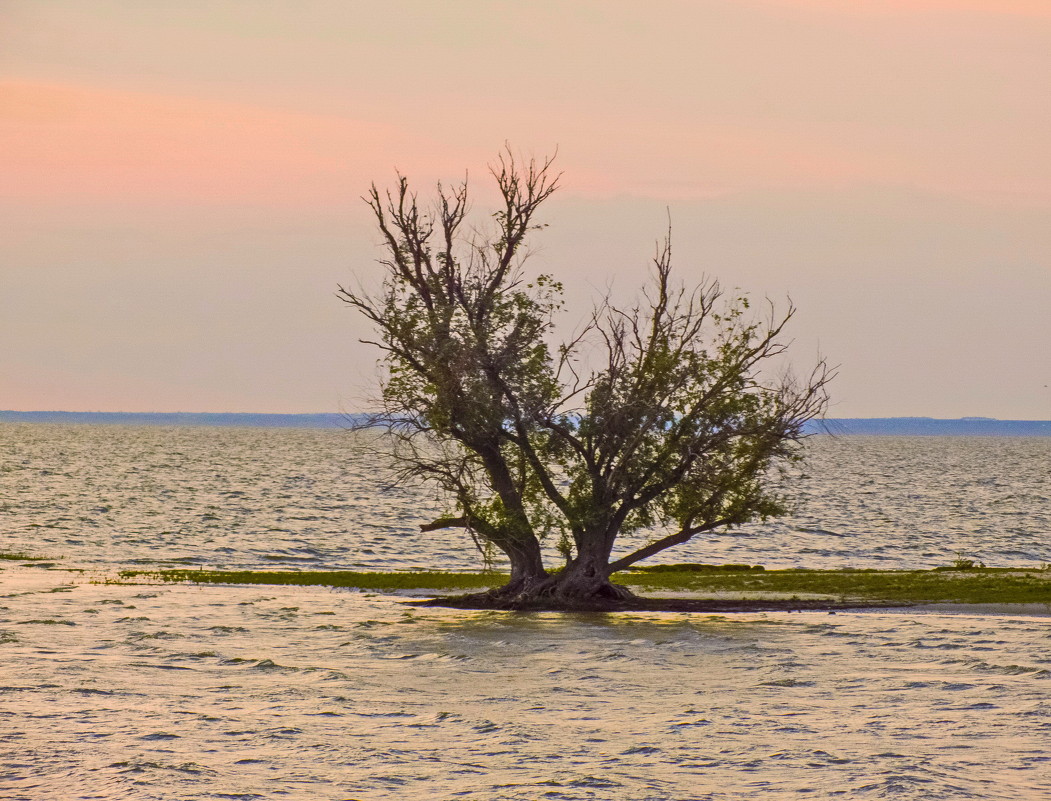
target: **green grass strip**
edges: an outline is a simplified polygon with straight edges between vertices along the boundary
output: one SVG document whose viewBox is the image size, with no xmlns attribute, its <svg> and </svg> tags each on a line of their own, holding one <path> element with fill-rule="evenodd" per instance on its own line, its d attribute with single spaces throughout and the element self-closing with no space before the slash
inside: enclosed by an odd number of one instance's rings
<svg viewBox="0 0 1051 801">
<path fill-rule="evenodd" d="M 22 562 L 53 561 L 53 557 L 38 556 L 34 556 L 24 552 L 0 552 L 0 560 L 18 561 Z"/>
<path fill-rule="evenodd" d="M 837 598 L 911 602 L 1010 603 L 1051 603 L 1051 570 L 1020 571 L 1005 569 L 979 569 L 963 571 L 937 570 L 928 571 L 777 570 L 738 572 L 635 572 L 616 575 L 614 580 L 637 588 L 643 593 L 648 590 L 707 592 L 767 592 L 829 595 Z"/>
<path fill-rule="evenodd" d="M 292 571 L 231 571 L 175 569 L 171 570 L 129 570 L 118 573 L 121 579 L 149 579 L 167 582 L 184 582 L 238 584 L 315 585 L 389 591 L 393 590 L 430 589 L 455 592 L 484 589 L 505 583 L 509 577 L 505 574 L 492 573 L 412 572 Z"/>
<path fill-rule="evenodd" d="M 795 570 L 728 569 L 685 566 L 680 570 L 641 570 L 615 574 L 614 581 L 633 587 L 641 593 L 660 591 L 707 593 L 764 593 L 819 594 L 847 600 L 858 599 L 880 601 L 986 603 L 1032 603 L 1051 604 L 1051 570 L 976 569 L 963 571 Z M 122 580 L 144 579 L 153 581 L 240 584 L 316 585 L 383 591 L 425 589 L 443 592 L 464 592 L 498 586 L 508 579 L 504 573 L 302 571 L 231 571 L 178 569 L 145 571 L 124 571 L 119 574 Z"/>
</svg>

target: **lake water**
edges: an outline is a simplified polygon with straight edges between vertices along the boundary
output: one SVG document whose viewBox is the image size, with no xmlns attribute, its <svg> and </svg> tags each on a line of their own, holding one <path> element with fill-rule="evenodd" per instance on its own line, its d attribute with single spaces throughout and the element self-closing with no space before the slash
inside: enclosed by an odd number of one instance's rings
<svg viewBox="0 0 1051 801">
<path fill-rule="evenodd" d="M 782 798 L 1035 799 L 1051 797 L 1051 617 L 1034 611 L 956 614 L 946 610 L 727 615 L 640 614 L 576 615 L 473 612 L 405 607 L 400 597 L 313 587 L 126 586 L 91 583 L 124 565 L 177 564 L 282 568 L 476 568 L 478 561 L 456 531 L 419 535 L 417 525 L 439 509 L 425 491 L 385 488 L 376 462 L 352 435 L 336 431 L 123 428 L 0 425 L 0 549 L 46 555 L 85 574 L 0 562 L 0 798 L 7 799 L 584 799 L 778 799 Z M 800 489 L 802 504 L 794 517 L 666 553 L 666 561 L 750 562 L 774 565 L 934 567 L 962 552 L 991 564 L 1029 566 L 1051 561 L 1051 439 L 820 438 Z"/>
<path fill-rule="evenodd" d="M 71 566 L 179 565 L 236 568 L 366 569 L 478 569 L 481 560 L 463 531 L 449 530 L 420 534 L 418 527 L 442 511 L 432 494 L 420 488 L 391 487 L 363 435 L 337 430 L 184 428 L 0 424 L 0 548 L 58 557 Z M 812 457 L 804 475 L 795 482 L 799 508 L 793 517 L 746 527 L 730 535 L 708 535 L 651 560 L 763 564 L 769 567 L 880 567 L 927 568 L 950 563 L 959 551 L 994 566 L 1034 566 L 1051 561 L 1051 438 L 843 437 L 812 438 Z M 625 539 L 624 550 L 644 542 Z"/>
</svg>

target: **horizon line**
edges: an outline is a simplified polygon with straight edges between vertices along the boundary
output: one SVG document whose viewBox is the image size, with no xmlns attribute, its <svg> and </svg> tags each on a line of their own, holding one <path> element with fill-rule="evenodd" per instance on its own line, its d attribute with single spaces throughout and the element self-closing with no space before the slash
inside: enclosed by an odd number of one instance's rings
<svg viewBox="0 0 1051 801">
<path fill-rule="evenodd" d="M 235 412 L 189 411 L 97 411 L 46 409 L 24 410 L 0 409 L 0 415 L 40 415 L 147 416 L 270 417 L 287 417 L 316 418 L 321 417 L 344 418 L 370 414 L 362 411 L 346 412 L 319 411 L 315 412 L 255 412 L 239 411 Z M 843 416 L 815 418 L 813 422 L 830 421 L 916 421 L 965 422 L 1048 423 L 1051 419 L 1023 418 L 999 418 L 987 416 L 935 417 L 928 415 L 914 415 Z"/>
</svg>

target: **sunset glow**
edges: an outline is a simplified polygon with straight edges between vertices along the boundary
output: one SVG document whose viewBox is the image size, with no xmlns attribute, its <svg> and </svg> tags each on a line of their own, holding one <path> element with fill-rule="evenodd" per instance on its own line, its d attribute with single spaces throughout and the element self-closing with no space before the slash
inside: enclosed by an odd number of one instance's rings
<svg viewBox="0 0 1051 801">
<path fill-rule="evenodd" d="M 164 410 L 174 401 L 206 410 L 321 411 L 358 402 L 373 366 L 330 294 L 337 283 L 368 272 L 377 252 L 360 197 L 372 181 L 385 187 L 399 170 L 421 189 L 470 176 L 479 214 L 492 199 L 485 166 L 506 141 L 525 157 L 558 151 L 563 180 L 540 244 L 538 267 L 569 270 L 572 301 L 582 314 L 595 288 L 633 286 L 671 212 L 686 280 L 707 272 L 758 294 L 790 295 L 801 304 L 798 337 L 842 367 L 834 414 L 965 414 L 1041 418 L 1051 415 L 1050 380 L 1032 360 L 1033 343 L 1051 340 L 1046 317 L 1033 311 L 1051 306 L 1050 233 L 1051 9 L 1038 0 L 771 0 L 639 3 L 431 4 L 416 0 L 353 4 L 322 0 L 302 10 L 246 2 L 134 7 L 112 0 L 4 4 L 5 49 L 0 65 L 0 204 L 6 221 L 0 256 L 9 266 L 0 334 L 17 345 L 0 358 L 0 374 L 19 377 L 0 406 Z M 189 309 L 195 341 L 180 338 L 183 317 L 162 297 L 189 294 L 196 285 L 212 298 Z M 154 371 L 150 353 L 185 364 L 175 387 Z M 122 345 L 79 354 L 85 334 Z M 326 355 L 334 348 L 351 370 L 337 375 Z M 242 277 L 248 274 L 256 301 L 244 303 Z M 255 380 L 233 380 L 241 365 Z"/>
</svg>

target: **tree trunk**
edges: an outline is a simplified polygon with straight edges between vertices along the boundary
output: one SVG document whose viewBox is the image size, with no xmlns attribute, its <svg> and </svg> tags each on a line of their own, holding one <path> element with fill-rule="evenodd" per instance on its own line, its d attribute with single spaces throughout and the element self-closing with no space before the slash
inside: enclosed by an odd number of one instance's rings
<svg viewBox="0 0 1051 801">
<path fill-rule="evenodd" d="M 577 605 L 584 607 L 594 605 L 600 606 L 633 599 L 634 595 L 626 588 L 612 583 L 609 578 L 610 574 L 608 557 L 583 554 L 574 559 L 566 568 L 554 577 L 551 585 L 542 594 L 542 598 L 570 607 Z"/>
<path fill-rule="evenodd" d="M 596 536 L 583 539 L 583 546 L 576 557 L 562 570 L 548 575 L 543 569 L 538 545 L 534 551 L 516 553 L 501 545 L 512 561 L 511 578 L 507 584 L 484 593 L 465 596 L 463 600 L 483 606 L 516 609 L 566 609 L 599 610 L 616 608 L 619 603 L 635 600 L 634 594 L 626 588 L 610 581 L 609 556 L 606 537 Z"/>
<path fill-rule="evenodd" d="M 511 564 L 511 576 L 507 586 L 529 587 L 546 579 L 548 575 L 543 565 L 539 543 L 533 535 L 520 539 L 509 539 L 496 543 L 509 559 Z"/>
</svg>

